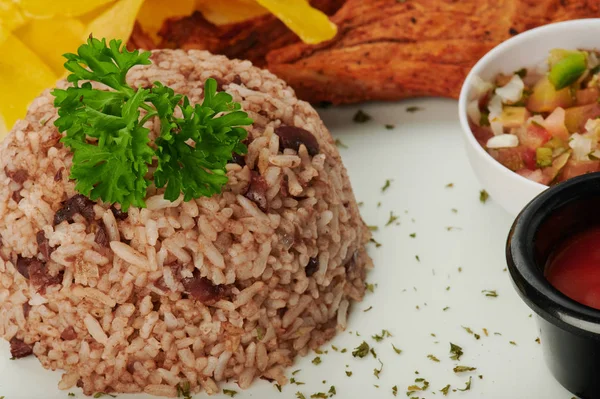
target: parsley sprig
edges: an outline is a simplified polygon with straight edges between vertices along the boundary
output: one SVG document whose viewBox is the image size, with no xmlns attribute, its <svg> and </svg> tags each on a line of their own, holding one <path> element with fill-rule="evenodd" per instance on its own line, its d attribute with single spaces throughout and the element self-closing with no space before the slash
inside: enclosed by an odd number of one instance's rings
<svg viewBox="0 0 600 399">
<path fill-rule="evenodd" d="M 205 84 L 203 103 L 193 105 L 186 96 L 175 93 L 173 89 L 156 82 L 150 87 L 132 88 L 126 81 L 126 75 L 133 66 L 150 64 L 150 52 L 128 51 L 119 39 L 109 41 L 89 38 L 86 44 L 80 46 L 76 54 L 66 54 L 65 68 L 71 72 L 67 79 L 74 87 L 52 90 L 59 116 L 55 124 L 65 135 L 61 141 L 73 151 L 73 158 L 70 177 L 76 181 L 76 190 L 94 200 L 100 199 L 107 203 L 119 203 L 125 212 L 131 205 L 144 208 L 147 189 L 153 183 L 158 188 L 166 187 L 164 197 L 174 202 L 182 192 L 185 200 L 217 194 L 228 181 L 225 168 L 233 153 L 245 154 L 248 148 L 241 142 L 248 136 L 243 126 L 254 123 L 228 93 L 218 92 L 215 79 L 208 79 Z M 160 122 L 160 134 L 153 143 L 149 136 L 150 130 L 143 125 L 155 116 Z M 101 83 L 112 90 L 96 89 L 90 82 Z M 149 173 L 150 166 L 155 167 L 153 173 Z"/>
</svg>

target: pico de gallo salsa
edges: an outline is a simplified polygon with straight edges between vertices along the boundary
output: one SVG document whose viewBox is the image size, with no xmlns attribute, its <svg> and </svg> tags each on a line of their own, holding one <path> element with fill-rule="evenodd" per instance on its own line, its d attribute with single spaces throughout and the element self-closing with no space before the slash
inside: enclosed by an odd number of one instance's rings
<svg viewBox="0 0 600 399">
<path fill-rule="evenodd" d="M 537 67 L 520 69 L 510 74 L 498 74 L 491 83 L 476 77 L 473 89 L 474 94 L 467 107 L 467 111 L 471 128 L 477 140 L 490 155 L 507 168 L 529 179 L 542 184 L 551 185 L 576 176 L 600 170 L 600 54 L 596 51 L 553 49 L 550 53 L 546 64 Z"/>
</svg>

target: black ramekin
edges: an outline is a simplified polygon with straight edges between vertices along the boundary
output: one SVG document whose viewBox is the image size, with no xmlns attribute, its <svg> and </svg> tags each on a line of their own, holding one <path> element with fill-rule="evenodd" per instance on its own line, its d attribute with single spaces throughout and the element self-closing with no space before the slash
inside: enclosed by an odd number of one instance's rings
<svg viewBox="0 0 600 399">
<path fill-rule="evenodd" d="M 600 311 L 586 306 L 575 301 L 562 294 L 549 283 L 543 274 L 548 257 L 557 246 L 572 235 L 589 227 L 600 225 L 600 173 L 593 173 L 568 180 L 545 191 L 528 204 L 514 222 L 508 237 L 506 255 L 509 270 L 514 284 L 520 296 L 537 314 L 545 360 L 554 377 L 568 390 L 584 399 L 600 399 Z"/>
</svg>

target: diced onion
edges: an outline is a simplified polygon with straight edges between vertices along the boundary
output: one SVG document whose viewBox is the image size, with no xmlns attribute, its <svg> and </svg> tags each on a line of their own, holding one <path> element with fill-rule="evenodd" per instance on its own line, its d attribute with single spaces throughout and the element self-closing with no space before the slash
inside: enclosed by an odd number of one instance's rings
<svg viewBox="0 0 600 399">
<path fill-rule="evenodd" d="M 597 134 L 600 130 L 600 119 L 588 119 L 585 125 L 585 130 L 590 133 L 594 133 Z"/>
<path fill-rule="evenodd" d="M 597 56 L 595 52 L 590 52 L 588 53 L 587 62 L 587 67 L 590 69 L 592 69 L 599 65 L 600 65 L 600 61 Z"/>
<path fill-rule="evenodd" d="M 475 124 L 479 126 L 480 125 L 481 113 L 479 107 L 479 102 L 477 99 L 468 103 L 467 108 L 467 114 L 470 120 Z"/>
<path fill-rule="evenodd" d="M 488 105 L 490 126 L 495 136 L 496 135 L 503 134 L 503 124 L 500 118 L 502 114 L 502 99 L 497 95 L 493 95 Z"/>
<path fill-rule="evenodd" d="M 486 93 L 493 88 L 493 84 L 491 82 L 487 82 L 480 78 L 479 76 L 475 75 L 472 80 L 472 86 L 470 95 L 471 99 L 477 98 L 478 99 Z"/>
<path fill-rule="evenodd" d="M 576 160 L 587 160 L 589 159 L 588 155 L 592 152 L 593 148 L 593 140 L 590 138 L 576 133 L 571 136 L 569 143 L 569 147 L 573 150 L 573 155 Z"/>
<path fill-rule="evenodd" d="M 503 102 L 510 103 L 514 103 L 520 100 L 523 94 L 524 84 L 522 80 L 518 74 L 514 74 L 511 79 L 507 84 L 502 87 L 496 88 L 495 93 L 501 98 Z"/>
<path fill-rule="evenodd" d="M 504 148 L 508 148 L 517 147 L 519 144 L 519 140 L 517 136 L 512 134 L 501 134 L 493 137 L 488 140 L 486 144 L 487 148 L 493 149 Z"/>
</svg>

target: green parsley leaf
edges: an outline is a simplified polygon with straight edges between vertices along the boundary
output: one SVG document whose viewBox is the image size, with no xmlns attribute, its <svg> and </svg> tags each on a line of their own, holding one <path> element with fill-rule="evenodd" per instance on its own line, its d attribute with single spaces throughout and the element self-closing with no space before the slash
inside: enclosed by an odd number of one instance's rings
<svg viewBox="0 0 600 399">
<path fill-rule="evenodd" d="M 227 395 L 231 397 L 235 397 L 235 396 L 238 392 L 234 390 L 224 389 L 223 390 L 223 394 Z"/>
<path fill-rule="evenodd" d="M 482 293 L 484 293 L 486 297 L 498 297 L 496 290 L 483 290 Z"/>
<path fill-rule="evenodd" d="M 479 198 L 481 203 L 487 203 L 485 202 L 489 199 L 489 195 L 486 190 L 481 190 L 480 192 L 480 196 Z"/>
<path fill-rule="evenodd" d="M 318 357 L 315 357 L 312 361 L 312 362 L 314 365 L 318 365 L 322 362 L 320 357 L 316 356 Z"/>
<path fill-rule="evenodd" d="M 337 394 L 335 386 L 331 386 L 328 392 L 330 397 L 331 397 Z"/>
<path fill-rule="evenodd" d="M 378 226 L 373 225 L 369 225 L 367 226 L 370 231 L 378 231 L 379 227 L 378 229 Z"/>
<path fill-rule="evenodd" d="M 322 392 L 318 392 L 311 395 L 310 398 L 324 399 L 328 398 L 327 394 Z"/>
<path fill-rule="evenodd" d="M 393 350 L 394 350 L 396 354 L 401 354 L 402 350 L 397 348 L 394 344 L 392 344 Z"/>
<path fill-rule="evenodd" d="M 416 233 L 412 233 L 408 235 L 411 237 L 412 238 L 416 238 Z"/>
<path fill-rule="evenodd" d="M 365 289 L 371 293 L 375 293 L 374 292 L 375 285 L 374 284 L 366 283 L 365 281 Z"/>
<path fill-rule="evenodd" d="M 374 243 L 376 248 L 378 248 L 382 246 L 382 244 L 377 241 L 373 238 L 370 238 L 369 242 Z"/>
<path fill-rule="evenodd" d="M 391 124 L 386 124 L 385 127 L 387 130 L 391 130 L 395 128 L 395 125 Z"/>
<path fill-rule="evenodd" d="M 510 344 L 514 346 L 517 346 L 517 343 L 514 341 L 509 341 Z"/>
<path fill-rule="evenodd" d="M 306 397 L 300 392 L 296 392 L 296 398 L 299 399 L 306 399 Z"/>
<path fill-rule="evenodd" d="M 393 396 L 397 396 L 398 390 L 397 386 L 396 385 L 392 387 L 392 390 Z"/>
<path fill-rule="evenodd" d="M 282 388 L 281 385 L 277 384 L 274 384 L 274 385 L 279 392 L 282 392 Z"/>
<path fill-rule="evenodd" d="M 225 168 L 233 153 L 244 154 L 247 150 L 242 142 L 248 134 L 241 126 L 253 123 L 227 93 L 216 93 L 216 80 L 208 79 L 205 84 L 205 98 L 202 104 L 191 105 L 187 97 L 175 94 L 173 90 L 157 82 L 148 88 L 135 89 L 127 84 L 125 77 L 133 66 L 150 64 L 150 52 L 128 51 L 119 40 L 100 40 L 90 37 L 86 43 L 79 47 L 77 54 L 66 54 L 65 68 L 72 73 L 66 79 L 74 85 L 66 89 L 56 89 L 52 91 L 59 117 L 55 122 L 56 127 L 66 135 L 60 141 L 73 152 L 73 161 L 69 177 L 76 181 L 75 189 L 93 200 L 101 199 L 105 203 L 119 203 L 124 212 L 131 206 L 144 207 L 148 187 L 153 182 L 158 189 L 166 186 L 165 199 L 175 201 L 183 191 L 185 201 L 220 192 L 227 179 Z M 161 123 L 160 135 L 151 147 L 148 129 L 143 126 L 151 117 L 157 117 Z M 94 89 L 90 81 L 103 83 L 114 91 Z M 158 163 L 152 180 L 146 177 L 152 162 Z M 181 111 L 182 117 L 174 117 L 177 107 Z"/>
<path fill-rule="evenodd" d="M 75 397 L 75 393 L 71 392 L 69 392 L 68 395 L 70 397 Z M 1 397 L 0 398 L 0 399 L 4 399 L 4 396 L 3 396 Z"/>
<path fill-rule="evenodd" d="M 406 108 L 406 112 L 413 113 L 424 109 L 424 108 L 416 106 L 411 106 Z"/>
<path fill-rule="evenodd" d="M 371 306 L 363 310 L 363 312 L 367 312 L 371 310 L 373 307 L 374 306 Z"/>
<path fill-rule="evenodd" d="M 98 399 L 96 398 L 101 398 L 105 396 L 110 396 L 108 397 L 116 398 L 117 396 L 115 395 L 103 392 L 98 392 L 93 395 L 93 398 Z"/>
<path fill-rule="evenodd" d="M 427 355 L 427 357 L 428 358 L 433 361 L 436 362 L 440 362 L 440 360 L 438 358 L 431 354 Z"/>
<path fill-rule="evenodd" d="M 352 352 L 352 356 L 355 357 L 364 358 L 369 352 L 370 348 L 369 344 L 364 341 Z"/>
<path fill-rule="evenodd" d="M 454 360 L 459 361 L 461 357 L 464 353 L 461 347 L 452 343 L 450 343 L 450 352 L 451 354 L 450 359 Z"/>
<path fill-rule="evenodd" d="M 352 371 L 346 371 L 345 374 L 349 377 L 351 377 L 353 373 Z"/>
</svg>

